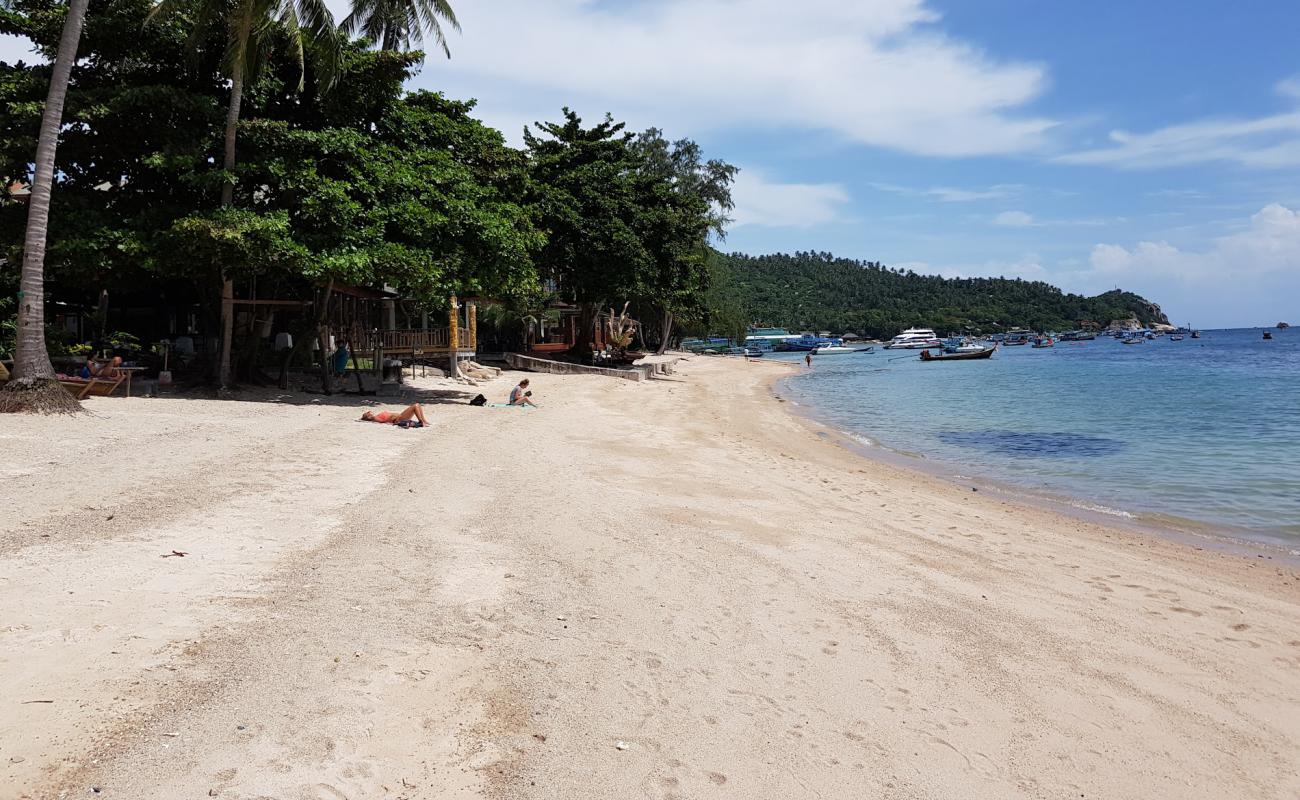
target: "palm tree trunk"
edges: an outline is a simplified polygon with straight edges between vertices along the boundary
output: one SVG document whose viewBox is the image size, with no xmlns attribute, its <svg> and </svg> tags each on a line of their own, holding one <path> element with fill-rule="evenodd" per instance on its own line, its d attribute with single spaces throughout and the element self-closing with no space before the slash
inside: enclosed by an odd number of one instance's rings
<svg viewBox="0 0 1300 800">
<path fill-rule="evenodd" d="M 28 220 L 24 243 L 17 322 L 17 333 L 13 379 L 29 381 L 54 378 L 54 371 L 47 351 L 44 332 L 44 291 L 43 272 L 56 150 L 71 70 L 75 60 L 88 0 L 71 0 L 63 30 L 44 108 L 35 157 L 35 169 L 28 206 Z"/>
<path fill-rule="evenodd" d="M 223 169 L 226 173 L 222 188 L 221 207 L 233 205 L 233 171 L 236 165 L 236 139 L 242 101 L 242 93 L 244 86 L 244 65 L 242 59 L 236 59 L 231 71 L 232 85 L 225 126 Z M 231 352 L 233 341 L 233 318 L 234 314 L 233 291 L 233 280 L 229 272 L 225 272 L 222 277 L 221 314 L 221 349 L 218 382 L 222 390 L 229 388 L 231 381 Z"/>
<path fill-rule="evenodd" d="M 657 350 L 657 355 L 663 355 L 668 347 L 670 335 L 674 318 L 671 311 L 665 308 L 663 312 L 663 318 L 660 344 Z"/>
<path fill-rule="evenodd" d="M 29 202 L 20 279 L 13 377 L 7 386 L 6 398 L 0 399 L 0 411 L 16 411 L 76 412 L 81 409 L 81 404 L 53 380 L 55 376 L 45 341 L 44 294 L 44 262 L 56 152 L 71 70 L 75 61 L 88 0 L 71 0 L 62 32 L 43 112 L 34 162 L 34 172 Z"/>
</svg>

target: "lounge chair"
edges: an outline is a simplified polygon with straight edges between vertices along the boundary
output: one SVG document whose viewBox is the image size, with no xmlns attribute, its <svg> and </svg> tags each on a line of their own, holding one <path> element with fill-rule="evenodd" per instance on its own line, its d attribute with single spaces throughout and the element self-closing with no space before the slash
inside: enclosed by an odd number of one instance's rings
<svg viewBox="0 0 1300 800">
<path fill-rule="evenodd" d="M 89 396 L 111 396 L 124 384 L 128 386 L 128 394 L 131 372 L 123 370 L 113 370 L 109 374 L 88 378 L 81 378 L 63 375 L 59 376 L 59 383 L 79 400 Z"/>
</svg>

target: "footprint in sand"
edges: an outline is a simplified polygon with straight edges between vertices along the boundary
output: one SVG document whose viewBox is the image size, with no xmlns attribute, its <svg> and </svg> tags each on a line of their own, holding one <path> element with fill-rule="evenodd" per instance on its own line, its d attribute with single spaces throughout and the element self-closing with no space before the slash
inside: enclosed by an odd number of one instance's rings
<svg viewBox="0 0 1300 800">
<path fill-rule="evenodd" d="M 1203 615 L 1202 612 L 1179 606 L 1177 607 L 1170 607 L 1170 610 L 1179 613 L 1188 614 L 1195 617 L 1199 617 Z"/>
<path fill-rule="evenodd" d="M 710 772 L 705 772 L 706 777 L 713 783 L 716 785 L 722 785 L 726 783 L 728 779 L 724 774 L 708 771 Z"/>
</svg>

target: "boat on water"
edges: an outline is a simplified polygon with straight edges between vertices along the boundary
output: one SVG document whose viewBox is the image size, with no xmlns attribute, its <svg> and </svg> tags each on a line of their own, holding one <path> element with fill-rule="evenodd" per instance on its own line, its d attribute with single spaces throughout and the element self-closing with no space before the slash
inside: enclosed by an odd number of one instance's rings
<svg viewBox="0 0 1300 800">
<path fill-rule="evenodd" d="M 951 336 L 942 342 L 942 351 L 949 354 L 955 353 L 978 352 L 987 349 L 994 349 L 997 345 L 988 345 L 976 343 L 971 338 L 958 336 Z"/>
<path fill-rule="evenodd" d="M 942 342 L 932 329 L 924 328 L 910 328 L 896 336 L 884 345 L 885 349 L 928 349 L 942 346 Z"/>
<path fill-rule="evenodd" d="M 934 353 L 929 350 L 923 350 L 920 354 L 920 359 L 927 362 L 936 361 L 977 360 L 990 358 L 996 350 L 996 347 L 981 347 L 976 350 Z"/>
<path fill-rule="evenodd" d="M 1063 342 L 1072 341 L 1092 341 L 1096 339 L 1096 333 L 1089 331 L 1077 330 L 1062 333 L 1057 341 Z"/>
<path fill-rule="evenodd" d="M 1273 335 L 1271 331 L 1265 330 L 1263 333 L 1263 340 L 1273 340 Z"/>
<path fill-rule="evenodd" d="M 1178 334 L 1174 334 L 1170 335 L 1170 341 L 1175 341 L 1173 342 L 1182 341 L 1185 339 L 1184 335 Z"/>
<path fill-rule="evenodd" d="M 1192 339 L 1197 339 L 1201 338 L 1201 332 L 1198 330 L 1193 330 L 1190 335 Z"/>
<path fill-rule="evenodd" d="M 842 346 L 842 340 L 809 334 L 804 334 L 798 337 L 785 340 L 781 349 L 793 352 L 810 352 L 833 346 Z"/>
<path fill-rule="evenodd" d="M 848 347 L 841 345 L 827 345 L 816 348 L 811 351 L 813 355 L 821 355 L 844 354 L 859 352 L 857 349 Z"/>
<path fill-rule="evenodd" d="M 1126 345 L 1143 344 L 1145 341 L 1144 337 L 1134 336 L 1119 339 L 1121 343 Z"/>
<path fill-rule="evenodd" d="M 1055 342 L 1051 336 L 1040 336 L 1034 338 L 1032 342 L 1032 347 L 1036 349 L 1050 348 L 1055 346 Z"/>
<path fill-rule="evenodd" d="M 1032 331 L 1021 329 L 1017 329 L 1008 332 L 1002 344 L 1005 346 L 1021 346 L 1029 344 L 1034 335 Z"/>
<path fill-rule="evenodd" d="M 862 354 L 868 354 L 874 352 L 874 346 L 868 346 L 864 348 L 859 348 L 855 351 Z"/>
</svg>

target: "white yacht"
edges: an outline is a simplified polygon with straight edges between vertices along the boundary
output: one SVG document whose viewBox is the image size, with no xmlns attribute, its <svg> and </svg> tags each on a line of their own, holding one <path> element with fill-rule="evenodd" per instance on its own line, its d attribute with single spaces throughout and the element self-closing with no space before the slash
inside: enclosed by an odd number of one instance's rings
<svg viewBox="0 0 1300 800">
<path fill-rule="evenodd" d="M 932 329 L 918 328 L 911 328 L 894 337 L 891 341 L 883 346 L 887 349 L 926 349 L 942 346 L 942 342 Z"/>
</svg>

